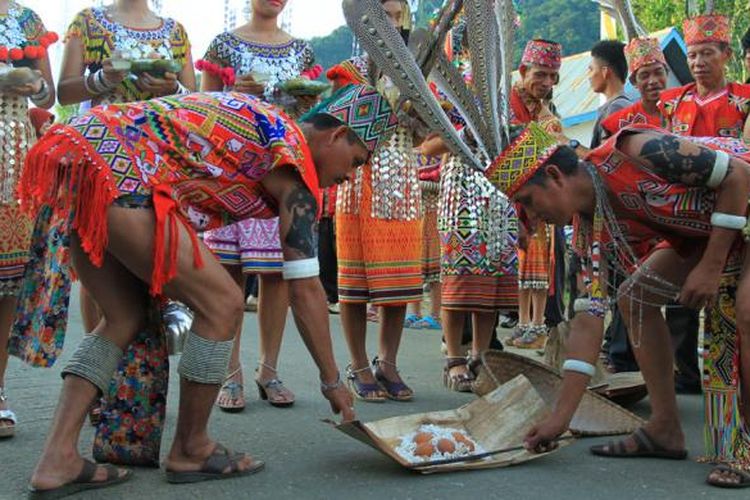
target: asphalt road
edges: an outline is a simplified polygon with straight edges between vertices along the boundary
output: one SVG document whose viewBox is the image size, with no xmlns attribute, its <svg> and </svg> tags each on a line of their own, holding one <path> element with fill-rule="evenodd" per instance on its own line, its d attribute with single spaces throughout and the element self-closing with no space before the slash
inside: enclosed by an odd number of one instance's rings
<svg viewBox="0 0 750 500">
<path fill-rule="evenodd" d="M 609 438 L 581 440 L 547 457 L 512 468 L 422 476 L 405 470 L 375 451 L 320 422 L 330 416 L 330 409 L 318 392 L 317 374 L 289 316 L 279 372 L 286 385 L 298 395 L 294 407 L 280 410 L 258 400 L 254 388 L 246 384 L 249 405 L 243 414 L 228 414 L 217 411 L 212 415 L 211 430 L 215 437 L 233 449 L 251 452 L 268 463 L 265 471 L 250 477 L 180 486 L 168 485 L 161 470 L 137 468 L 134 478 L 123 486 L 76 496 L 82 499 L 261 499 L 309 498 L 314 499 L 455 499 L 468 498 L 557 499 L 648 499 L 747 498 L 747 492 L 716 489 L 703 484 L 709 467 L 695 462 L 692 458 L 702 452 L 702 397 L 682 396 L 679 401 L 692 459 L 681 462 L 648 459 L 616 460 L 591 456 L 586 449 Z M 59 370 L 80 339 L 82 330 L 77 303 L 73 303 L 65 355 L 54 369 L 32 369 L 12 358 L 5 381 L 12 404 L 20 419 L 16 438 L 0 441 L 0 499 L 24 498 L 27 481 L 44 441 L 61 383 Z M 440 332 L 405 330 L 400 360 L 402 373 L 417 395 L 412 403 L 357 404 L 358 418 L 366 421 L 404 414 L 455 408 L 471 400 L 471 395 L 448 392 L 441 385 Z M 243 354 L 248 382 L 257 356 L 257 330 L 255 314 L 245 314 Z M 173 361 L 165 442 L 161 453 L 166 453 L 176 417 L 178 386 Z M 330 317 L 337 357 L 343 369 L 346 363 L 346 350 L 338 316 Z M 84 454 L 89 453 L 94 429 L 86 427 L 80 444 Z M 377 326 L 371 324 L 368 341 L 371 353 L 375 353 Z M 647 401 L 634 408 L 637 413 L 648 415 Z"/>
</svg>

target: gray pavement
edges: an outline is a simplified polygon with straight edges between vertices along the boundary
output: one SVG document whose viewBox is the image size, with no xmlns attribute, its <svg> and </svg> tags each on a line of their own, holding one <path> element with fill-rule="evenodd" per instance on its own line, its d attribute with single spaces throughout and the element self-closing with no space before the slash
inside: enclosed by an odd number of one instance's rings
<svg viewBox="0 0 750 500">
<path fill-rule="evenodd" d="M 290 315 L 280 363 L 281 378 L 298 396 L 293 408 L 277 409 L 259 401 L 253 387 L 246 383 L 249 406 L 242 414 L 213 413 L 211 425 L 213 436 L 234 449 L 251 452 L 268 463 L 265 471 L 250 477 L 180 486 L 168 485 L 159 469 L 137 469 L 132 481 L 115 488 L 78 495 L 82 499 L 230 499 L 241 498 L 266 499 L 306 498 L 317 499 L 456 499 L 460 498 L 571 499 L 591 498 L 636 499 L 748 498 L 747 492 L 720 490 L 703 484 L 709 467 L 694 461 L 617 460 L 594 457 L 587 452 L 588 446 L 608 440 L 604 438 L 582 440 L 539 460 L 511 468 L 424 476 L 408 472 L 375 451 L 320 422 L 330 416 L 330 409 L 318 392 L 317 373 L 297 333 Z M 0 441 L 0 499 L 24 498 L 28 478 L 44 441 L 61 383 L 59 371 L 81 337 L 82 328 L 77 304 L 74 300 L 65 353 L 55 369 L 32 369 L 12 358 L 5 381 L 13 407 L 21 419 L 15 439 Z M 471 395 L 447 392 L 441 384 L 440 332 L 405 330 L 400 365 L 405 378 L 417 394 L 412 403 L 357 404 L 358 417 L 365 421 L 403 414 L 455 408 L 471 400 Z M 692 457 L 702 452 L 702 397 L 688 396 L 679 399 Z M 255 314 L 246 314 L 242 345 L 246 382 L 250 382 L 257 355 L 257 330 Z M 168 448 L 176 416 L 178 390 L 173 361 L 166 434 L 162 456 Z M 338 316 L 330 317 L 337 356 L 343 370 L 346 363 L 346 349 Z M 80 444 L 84 454 L 89 454 L 94 429 L 86 427 Z M 372 354 L 377 344 L 376 325 L 370 325 L 368 343 Z M 648 403 L 640 403 L 634 410 L 647 416 Z"/>
</svg>

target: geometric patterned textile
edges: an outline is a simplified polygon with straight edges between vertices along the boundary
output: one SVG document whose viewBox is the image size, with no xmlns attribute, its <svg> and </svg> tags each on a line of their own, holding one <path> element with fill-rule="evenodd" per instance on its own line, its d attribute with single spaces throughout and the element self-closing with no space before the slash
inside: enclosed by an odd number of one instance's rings
<svg viewBox="0 0 750 500">
<path fill-rule="evenodd" d="M 525 47 L 521 61 L 522 66 L 536 65 L 550 68 L 555 70 L 559 70 L 561 66 L 561 52 L 562 48 L 559 43 L 538 39 L 529 41 Z"/>
<path fill-rule="evenodd" d="M 114 52 L 121 51 L 130 53 L 137 58 L 146 58 L 155 53 L 161 58 L 174 60 L 184 65 L 190 52 L 190 43 L 183 25 L 170 18 L 162 18 L 160 26 L 153 29 L 142 29 L 130 28 L 112 20 L 108 17 L 106 8 L 94 7 L 82 10 L 75 16 L 68 29 L 65 39 L 78 38 L 83 48 L 82 61 L 88 73 L 93 73 L 101 69 L 103 61 L 111 58 Z M 132 79 L 126 78 L 110 92 L 92 98 L 92 105 L 145 100 L 158 96 L 140 89 Z"/>
<path fill-rule="evenodd" d="M 303 122 L 316 114 L 324 113 L 336 118 L 355 132 L 372 155 L 381 142 L 389 137 L 398 124 L 397 119 L 386 99 L 372 87 L 367 85 L 355 85 L 351 84 L 341 88 L 330 97 L 319 104 L 299 120 Z"/>
<path fill-rule="evenodd" d="M 501 154 L 492 164 L 486 173 L 487 179 L 510 198 L 544 163 L 558 148 L 558 140 L 537 123 L 531 122 L 528 126 Z"/>
<path fill-rule="evenodd" d="M 658 40 L 654 38 L 633 38 L 624 48 L 625 56 L 628 62 L 628 67 L 632 77 L 641 67 L 657 63 L 660 63 L 666 66 L 666 61 Z"/>
<path fill-rule="evenodd" d="M 720 14 L 708 14 L 687 19 L 683 23 L 683 28 L 685 41 L 688 46 L 695 44 L 708 43 L 712 42 L 717 43 L 731 43 L 731 30 L 728 17 Z"/>
</svg>

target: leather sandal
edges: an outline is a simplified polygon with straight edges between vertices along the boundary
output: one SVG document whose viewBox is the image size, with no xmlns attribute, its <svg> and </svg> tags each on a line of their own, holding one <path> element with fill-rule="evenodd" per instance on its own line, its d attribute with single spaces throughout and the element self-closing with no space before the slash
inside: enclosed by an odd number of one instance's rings
<svg viewBox="0 0 750 500">
<path fill-rule="evenodd" d="M 18 422 L 16 414 L 11 409 L 0 410 L 0 423 L 4 425 L 0 425 L 0 438 L 9 438 L 14 436 L 17 422 Z M 0 386 L 0 403 L 7 403 L 8 399 L 4 388 Z"/>
<path fill-rule="evenodd" d="M 405 384 L 402 380 L 394 381 L 387 378 L 381 368 L 379 364 L 385 364 L 394 368 L 398 375 L 398 371 L 395 364 L 382 359 L 376 356 L 373 360 L 373 365 L 375 378 L 385 391 L 389 399 L 402 402 L 411 401 L 414 396 L 412 389 Z"/>
<path fill-rule="evenodd" d="M 671 450 L 663 447 L 656 443 L 646 432 L 643 428 L 639 428 L 629 437 L 636 443 L 636 448 L 632 450 L 628 449 L 625 443 L 625 439 L 617 441 L 610 441 L 605 445 L 597 445 L 590 448 L 591 453 L 595 455 L 613 458 L 655 458 L 677 460 L 683 460 L 687 458 L 687 450 Z"/>
<path fill-rule="evenodd" d="M 466 358 L 457 356 L 449 356 L 445 358 L 445 364 L 443 370 L 443 385 L 450 390 L 458 392 L 472 392 L 472 383 L 474 379 L 473 375 L 468 367 Z M 457 367 L 466 367 L 468 371 L 452 375 L 451 370 Z"/>
<path fill-rule="evenodd" d="M 372 369 L 369 365 L 359 369 L 353 369 L 351 364 L 346 367 L 347 378 L 346 382 L 351 392 L 357 399 L 368 402 L 385 402 L 387 398 L 382 387 L 377 383 L 364 383 L 359 380 L 358 374 Z"/>
<path fill-rule="evenodd" d="M 239 469 L 239 463 L 245 455 L 240 453 L 235 453 L 230 451 L 220 444 L 217 443 L 216 447 L 213 452 L 203 463 L 198 471 L 174 471 L 166 470 L 167 482 L 175 484 L 193 483 L 210 480 L 219 480 L 248 475 L 253 474 L 263 469 L 265 465 L 264 461 L 253 460 L 250 466 L 244 470 Z"/>
<path fill-rule="evenodd" d="M 288 389 L 284 385 L 282 381 L 275 376 L 277 372 L 276 368 L 261 362 L 260 365 L 265 368 L 274 373 L 274 378 L 262 382 L 259 378 L 255 380 L 261 400 L 268 401 L 271 406 L 278 407 L 289 407 L 293 405 L 295 401 L 295 395 Z M 256 374 L 259 374 L 259 369 L 256 369 Z"/>
<path fill-rule="evenodd" d="M 750 472 L 725 464 L 719 464 L 711 470 L 706 480 L 707 484 L 717 487 L 726 488 L 737 489 L 750 487 Z M 733 476 L 738 480 L 727 480 L 727 476 Z"/>
<path fill-rule="evenodd" d="M 72 481 L 56 488 L 48 489 L 36 489 L 30 486 L 28 488 L 28 498 L 31 500 L 48 500 L 62 498 L 84 491 L 109 487 L 122 483 L 128 480 L 132 477 L 132 472 L 128 470 L 122 469 L 109 464 L 103 465 L 98 465 L 93 462 L 84 459 L 82 469 L 76 478 Z M 93 481 L 99 467 L 106 469 L 106 479 L 99 481 Z M 125 471 L 125 474 L 120 475 L 120 471 Z"/>
<path fill-rule="evenodd" d="M 246 405 L 244 393 L 244 388 L 243 383 L 232 380 L 234 376 L 242 370 L 241 366 L 227 375 L 217 396 L 216 405 L 223 411 L 230 413 L 235 413 L 242 412 Z M 221 399 L 229 402 L 227 403 L 220 403 Z"/>
</svg>

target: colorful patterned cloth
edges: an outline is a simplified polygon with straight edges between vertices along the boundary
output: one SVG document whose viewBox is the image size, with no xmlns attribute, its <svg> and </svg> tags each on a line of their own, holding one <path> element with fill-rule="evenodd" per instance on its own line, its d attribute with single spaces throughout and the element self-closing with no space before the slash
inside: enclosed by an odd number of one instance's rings
<svg viewBox="0 0 750 500">
<path fill-rule="evenodd" d="M 294 99 L 280 93 L 276 88 L 279 83 L 296 77 L 313 66 L 315 62 L 314 52 L 308 42 L 298 39 L 293 39 L 286 43 L 278 45 L 269 45 L 247 40 L 232 32 L 225 32 L 214 38 L 207 49 L 204 59 L 220 66 L 232 68 L 238 76 L 252 73 L 261 74 L 267 79 L 264 101 L 280 106 L 290 112 L 293 111 Z M 266 219 L 250 218 L 229 226 L 204 233 L 204 242 L 223 265 L 240 265 L 245 274 L 281 273 L 283 261 L 279 231 L 279 219 L 274 217 Z"/>
<path fill-rule="evenodd" d="M 683 30 L 685 41 L 688 46 L 696 44 L 707 43 L 731 43 L 731 29 L 728 17 L 720 14 L 708 14 L 686 19 L 683 23 Z"/>
<path fill-rule="evenodd" d="M 401 305 L 422 300 L 422 220 L 403 221 L 386 220 L 372 217 L 370 204 L 373 203 L 372 167 L 368 165 L 363 168 L 361 206 L 356 214 L 336 212 L 336 250 L 338 258 L 338 279 L 339 301 L 343 303 L 370 303 L 374 305 Z"/>
<path fill-rule="evenodd" d="M 625 56 L 628 63 L 628 68 L 632 78 L 641 67 L 657 63 L 663 64 L 666 68 L 667 64 L 658 39 L 657 38 L 634 38 L 625 46 L 624 51 Z"/>
<path fill-rule="evenodd" d="M 92 73 L 101 69 L 104 60 L 112 57 L 113 53 L 118 51 L 131 58 L 148 58 L 154 53 L 164 59 L 172 59 L 184 65 L 189 63 L 191 56 L 191 46 L 186 32 L 181 24 L 170 18 L 163 18 L 159 27 L 154 29 L 141 29 L 129 28 L 109 18 L 108 7 L 95 7 L 85 9 L 78 13 L 70 24 L 66 37 L 66 43 L 74 38 L 79 40 L 83 47 L 83 62 L 88 72 Z M 127 78 L 110 93 L 92 98 L 92 105 L 130 102 L 150 99 L 157 96 L 140 90 L 132 79 Z"/>
<path fill-rule="evenodd" d="M 676 134 L 684 136 L 715 136 L 737 138 L 742 138 L 745 121 L 750 111 L 750 85 L 734 83 L 729 83 L 726 88 L 719 92 L 703 98 L 697 95 L 695 82 L 685 86 L 664 91 L 661 96 L 659 107 L 666 120 L 666 128 Z"/>
<path fill-rule="evenodd" d="M 28 117 L 28 102 L 26 97 L 0 93 L 0 298 L 18 295 L 25 266 L 29 258 L 29 250 L 32 227 L 32 221 L 19 211 L 16 193 L 16 186 L 21 173 L 25 155 L 35 139 L 34 131 Z M 30 41 L 37 41 L 47 32 L 40 18 L 31 10 L 11 1 L 8 7 L 8 13 L 0 16 L 0 44 L 9 47 L 20 47 Z"/>
<path fill-rule="evenodd" d="M 440 195 L 440 169 L 442 161 L 442 156 L 430 156 L 418 153 L 417 162 L 420 180 L 420 187 L 422 191 L 422 206 L 424 211 L 422 229 L 423 240 L 422 251 L 422 272 L 425 283 L 431 283 L 440 281 L 440 239 L 438 229 L 438 210 Z"/>
<path fill-rule="evenodd" d="M 606 131 L 607 136 L 615 134 L 621 129 L 627 126 L 635 124 L 648 124 L 657 127 L 662 127 L 662 118 L 660 114 L 654 115 L 649 114 L 643 107 L 642 101 L 639 101 L 628 107 L 622 109 L 611 114 L 601 122 L 601 126 Z"/>
<path fill-rule="evenodd" d="M 551 260 L 551 234 L 545 223 L 539 223 L 534 229 L 533 233 L 528 236 L 528 245 L 526 249 L 518 249 L 518 277 L 520 289 L 528 289 L 545 290 L 549 288 L 550 282 Z"/>
<path fill-rule="evenodd" d="M 438 222 L 441 245 L 441 263 L 442 307 L 449 310 L 476 311 L 494 311 L 505 309 L 516 309 L 518 302 L 518 283 L 516 250 L 517 222 L 512 206 L 487 180 L 482 174 L 455 157 L 451 157 L 442 167 L 441 194 Z"/>
<path fill-rule="evenodd" d="M 508 197 L 512 197 L 515 193 L 558 148 L 558 142 L 556 138 L 544 130 L 542 126 L 535 122 L 531 122 L 523 132 L 513 141 L 493 163 L 486 172 L 487 179 Z"/>
<path fill-rule="evenodd" d="M 559 70 L 561 66 L 561 56 L 562 46 L 558 43 L 538 39 L 527 41 L 521 60 L 521 65 L 526 66 L 535 65 L 542 66 L 554 69 Z"/>
</svg>

